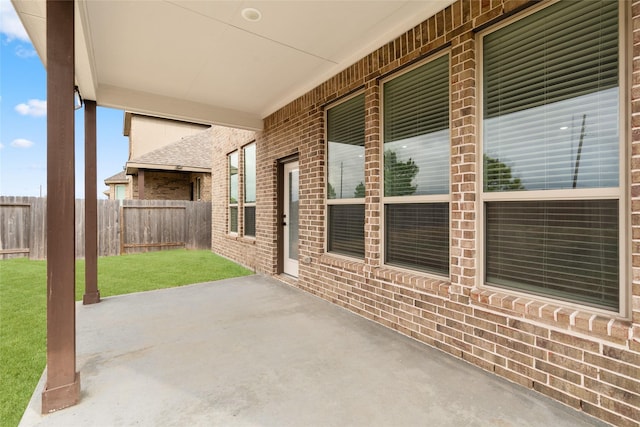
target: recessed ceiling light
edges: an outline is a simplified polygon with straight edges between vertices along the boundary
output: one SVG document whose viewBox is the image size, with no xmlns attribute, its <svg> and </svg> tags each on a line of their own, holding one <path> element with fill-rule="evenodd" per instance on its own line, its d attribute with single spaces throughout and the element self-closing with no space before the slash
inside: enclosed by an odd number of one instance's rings
<svg viewBox="0 0 640 427">
<path fill-rule="evenodd" d="M 241 12 L 242 17 L 246 20 L 250 22 L 256 22 L 260 20 L 262 16 L 260 11 L 254 8 L 244 8 Z"/>
<path fill-rule="evenodd" d="M 567 126 L 563 126 L 559 128 L 561 129 L 559 130 L 565 130 L 569 128 Z"/>
</svg>

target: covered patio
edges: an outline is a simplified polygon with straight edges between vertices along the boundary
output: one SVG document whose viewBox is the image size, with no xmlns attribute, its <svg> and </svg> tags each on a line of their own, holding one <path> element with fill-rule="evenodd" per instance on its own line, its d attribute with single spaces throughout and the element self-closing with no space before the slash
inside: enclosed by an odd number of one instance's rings
<svg viewBox="0 0 640 427">
<path fill-rule="evenodd" d="M 344 70 L 364 55 L 383 45 L 448 5 L 455 0 L 406 1 L 328 2 L 231 1 L 197 2 L 186 0 L 145 2 L 127 1 L 115 2 L 39 0 L 11 0 L 47 71 L 47 189 L 59 195 L 49 200 L 47 221 L 48 257 L 47 306 L 47 379 L 42 391 L 42 412 L 46 413 L 72 406 L 80 400 L 82 368 L 76 365 L 76 317 L 73 309 L 75 276 L 74 183 L 75 108 L 84 108 L 85 135 L 86 263 L 84 305 L 101 302 L 97 273 L 96 106 L 121 109 L 147 115 L 204 124 L 259 131 L 264 127 L 264 119 L 330 77 Z"/>
<path fill-rule="evenodd" d="M 506 381 L 279 281 L 259 275 L 103 299 L 99 305 L 76 304 L 78 369 L 83 373 L 81 399 L 77 406 L 41 416 L 41 397 L 46 375 L 41 379 L 20 426 L 193 425 L 258 426 L 400 426 L 423 425 L 446 426 L 559 426 L 604 425 L 598 421 L 541 395 Z"/>
</svg>

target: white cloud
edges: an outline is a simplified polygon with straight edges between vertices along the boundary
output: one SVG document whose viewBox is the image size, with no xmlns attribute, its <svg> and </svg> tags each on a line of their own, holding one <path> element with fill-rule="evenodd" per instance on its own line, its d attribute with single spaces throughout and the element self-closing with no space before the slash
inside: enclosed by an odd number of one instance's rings
<svg viewBox="0 0 640 427">
<path fill-rule="evenodd" d="M 26 139 L 21 138 L 17 138 L 19 139 L 16 139 L 11 142 L 11 146 L 17 148 L 29 148 L 35 144 L 31 141 Z"/>
<path fill-rule="evenodd" d="M 0 0 L 0 31 L 5 37 L 7 42 L 11 42 L 15 39 L 26 42 L 31 43 L 29 37 L 11 3 L 9 0 Z"/>
<path fill-rule="evenodd" d="M 4 144 L 0 143 L 0 150 L 4 148 Z"/>
<path fill-rule="evenodd" d="M 28 100 L 26 104 L 24 103 L 18 104 L 15 108 L 16 111 L 22 115 L 27 115 L 37 117 L 41 117 L 46 115 L 47 111 L 47 104 L 46 100 L 30 99 L 32 100 Z"/>
<path fill-rule="evenodd" d="M 36 50 L 31 47 L 26 47 L 22 45 L 18 45 L 15 49 L 15 53 L 19 58 L 23 58 L 24 59 L 36 56 L 37 54 Z"/>
</svg>

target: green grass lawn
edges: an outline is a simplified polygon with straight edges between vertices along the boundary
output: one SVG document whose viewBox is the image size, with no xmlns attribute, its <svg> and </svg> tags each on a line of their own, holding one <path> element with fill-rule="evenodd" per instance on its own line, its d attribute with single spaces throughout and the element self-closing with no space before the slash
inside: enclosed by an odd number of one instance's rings
<svg viewBox="0 0 640 427">
<path fill-rule="evenodd" d="M 0 426 L 14 426 L 18 424 L 45 366 L 46 360 L 46 261 L 33 261 L 22 259 L 0 260 Z M 102 298 L 110 296 L 171 287 L 248 275 L 253 272 L 208 251 L 172 250 L 140 254 L 98 258 L 98 287 Z M 84 291 L 84 259 L 76 262 L 76 299 L 81 301 Z"/>
</svg>

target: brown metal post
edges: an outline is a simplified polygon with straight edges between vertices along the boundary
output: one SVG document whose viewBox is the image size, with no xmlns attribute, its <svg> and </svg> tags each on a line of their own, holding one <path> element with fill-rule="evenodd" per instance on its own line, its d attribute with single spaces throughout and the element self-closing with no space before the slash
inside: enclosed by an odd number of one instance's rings
<svg viewBox="0 0 640 427">
<path fill-rule="evenodd" d="M 76 404 L 80 396 L 80 377 L 76 370 L 75 313 L 75 211 L 74 134 L 74 1 L 47 0 L 47 111 L 47 265 L 47 372 L 46 385 L 42 395 L 42 412 L 47 413 Z"/>
<path fill-rule="evenodd" d="M 85 292 L 83 296 L 83 304 L 86 305 L 100 302 L 100 295 L 97 282 L 98 281 L 97 264 L 98 251 L 97 230 L 97 163 L 96 146 L 97 140 L 96 133 L 96 101 L 85 100 L 84 116 L 85 118 L 85 160 Z"/>
<path fill-rule="evenodd" d="M 138 171 L 138 198 L 139 200 L 143 200 L 145 199 L 144 188 L 144 170 L 140 169 Z"/>
</svg>

